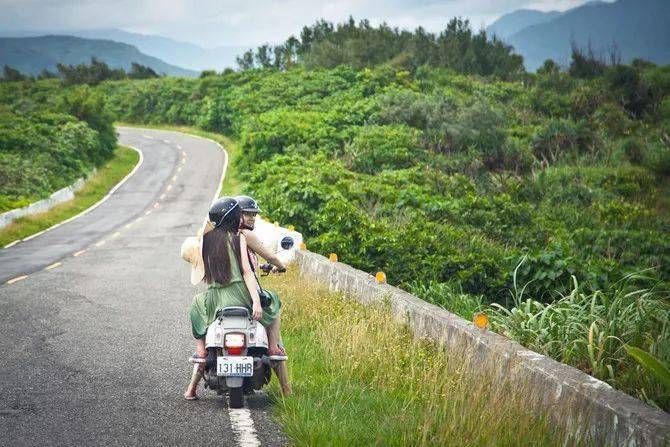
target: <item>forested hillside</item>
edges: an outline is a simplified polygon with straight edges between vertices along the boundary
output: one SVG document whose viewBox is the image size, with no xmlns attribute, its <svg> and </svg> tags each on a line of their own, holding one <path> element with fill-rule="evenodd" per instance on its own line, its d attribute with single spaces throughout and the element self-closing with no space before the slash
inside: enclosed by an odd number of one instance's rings
<svg viewBox="0 0 670 447">
<path fill-rule="evenodd" d="M 112 117 L 107 113 L 102 96 L 83 85 L 62 92 L 58 80 L 39 82 L 0 82 L 0 212 L 26 205 L 33 201 L 47 197 L 53 192 L 71 184 L 77 179 L 85 176 L 94 168 L 111 158 L 116 144 L 116 137 L 112 124 Z"/>
</svg>

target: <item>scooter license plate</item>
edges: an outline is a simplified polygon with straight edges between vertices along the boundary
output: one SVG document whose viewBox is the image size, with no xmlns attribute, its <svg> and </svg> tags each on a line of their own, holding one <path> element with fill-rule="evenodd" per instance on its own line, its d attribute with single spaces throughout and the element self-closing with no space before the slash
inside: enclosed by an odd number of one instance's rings
<svg viewBox="0 0 670 447">
<path fill-rule="evenodd" d="M 253 357 L 249 356 L 222 356 L 217 358 L 217 376 L 234 377 L 249 377 L 253 376 L 253 370 L 254 366 Z"/>
</svg>

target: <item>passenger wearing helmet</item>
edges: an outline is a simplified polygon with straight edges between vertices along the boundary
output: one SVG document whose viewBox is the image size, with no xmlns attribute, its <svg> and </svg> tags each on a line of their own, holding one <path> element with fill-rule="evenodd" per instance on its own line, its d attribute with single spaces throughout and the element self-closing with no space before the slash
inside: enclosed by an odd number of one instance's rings
<svg viewBox="0 0 670 447">
<path fill-rule="evenodd" d="M 253 231 L 254 229 L 256 216 L 261 212 L 260 208 L 255 200 L 248 196 L 241 195 L 234 198 L 238 201 L 242 211 L 242 215 L 240 227 L 240 231 L 245 237 L 247 244 L 248 252 L 247 252 L 252 269 L 256 272 L 258 268 L 258 255 L 271 264 L 275 266 L 275 271 L 285 271 L 286 267 L 278 257 L 264 246 L 259 238 Z M 291 390 L 286 367 L 285 362 L 274 362 L 274 369 L 280 383 L 283 395 L 287 395 L 291 394 Z M 280 330 L 281 315 L 280 314 L 268 329 L 268 333 L 272 333 L 281 341 Z M 273 358 L 285 360 L 288 358 L 282 344 L 277 344 L 277 351 L 270 351 L 270 354 L 274 354 Z"/>
<path fill-rule="evenodd" d="M 207 290 L 195 296 L 191 304 L 190 315 L 193 335 L 196 339 L 196 354 L 200 357 L 206 356 L 205 339 L 208 326 L 214 321 L 217 309 L 232 306 L 242 306 L 251 309 L 253 318 L 267 327 L 271 327 L 279 315 L 279 305 L 264 310 L 261 306 L 255 277 L 250 265 L 247 253 L 246 237 L 239 233 L 239 229 L 242 211 L 237 201 L 231 197 L 223 197 L 215 202 L 208 213 L 212 228 L 202 236 L 202 261 L 203 267 L 202 278 L 209 286 Z M 195 391 L 201 375 L 195 374 L 184 395 L 188 399 L 195 398 Z M 271 350 L 278 351 L 278 334 L 268 329 L 268 341 Z"/>
<path fill-rule="evenodd" d="M 234 198 L 238 201 L 242 211 L 242 216 L 240 229 L 242 234 L 246 237 L 250 260 L 253 269 L 257 272 L 258 264 L 258 255 L 271 264 L 279 271 L 284 271 L 286 268 L 282 261 L 272 252 L 266 248 L 258 237 L 253 231 L 254 229 L 256 216 L 261 212 L 260 208 L 255 200 L 248 196 L 241 195 Z"/>
</svg>

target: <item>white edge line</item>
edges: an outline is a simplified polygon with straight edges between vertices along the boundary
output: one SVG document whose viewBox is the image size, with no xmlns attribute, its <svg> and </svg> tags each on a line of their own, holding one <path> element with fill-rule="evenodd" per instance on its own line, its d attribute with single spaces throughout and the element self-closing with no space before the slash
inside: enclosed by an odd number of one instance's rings
<svg viewBox="0 0 670 447">
<path fill-rule="evenodd" d="M 254 423 L 249 410 L 245 408 L 239 409 L 229 409 L 228 412 L 232 428 L 236 435 L 237 439 L 236 445 L 247 447 L 260 447 L 261 443 L 257 437 L 257 433 L 254 426 Z"/>
<path fill-rule="evenodd" d="M 122 186 L 139 168 L 143 163 L 143 152 L 133 146 L 123 145 L 137 151 L 140 157 L 138 162 L 133 169 L 106 194 L 103 198 L 93 205 L 80 213 L 48 228 L 25 238 L 17 240 L 3 247 L 4 248 L 8 248 L 20 242 L 27 241 L 76 219 L 92 211 L 110 198 L 112 194 Z"/>
</svg>

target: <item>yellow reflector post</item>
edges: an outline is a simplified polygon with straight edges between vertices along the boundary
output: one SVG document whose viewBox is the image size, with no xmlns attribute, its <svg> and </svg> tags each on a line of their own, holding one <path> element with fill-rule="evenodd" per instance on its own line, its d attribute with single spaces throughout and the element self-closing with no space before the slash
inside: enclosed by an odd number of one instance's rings
<svg viewBox="0 0 670 447">
<path fill-rule="evenodd" d="M 488 326 L 488 317 L 485 312 L 480 312 L 473 315 L 473 322 L 475 326 L 481 329 L 486 329 Z"/>
<path fill-rule="evenodd" d="M 303 241 L 301 244 L 300 242 L 300 250 L 306 250 L 306 245 Z"/>
<path fill-rule="evenodd" d="M 375 276 L 376 280 L 380 283 L 386 283 L 387 280 L 386 277 L 385 273 L 382 271 L 378 271 Z"/>
<path fill-rule="evenodd" d="M 336 253 L 330 253 L 329 257 L 330 261 L 335 262 L 339 261 L 338 260 L 338 257 Z"/>
</svg>

